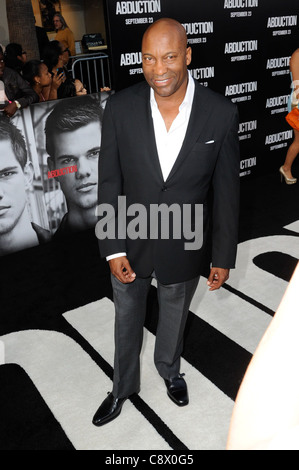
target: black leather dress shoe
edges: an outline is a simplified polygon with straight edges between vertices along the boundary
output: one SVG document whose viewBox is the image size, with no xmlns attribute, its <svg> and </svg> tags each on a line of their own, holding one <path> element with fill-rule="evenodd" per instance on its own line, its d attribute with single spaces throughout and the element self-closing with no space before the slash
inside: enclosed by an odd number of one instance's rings
<svg viewBox="0 0 299 470">
<path fill-rule="evenodd" d="M 187 385 L 183 377 L 183 375 L 179 374 L 178 376 L 169 380 L 165 379 L 164 379 L 167 389 L 167 393 L 170 399 L 177 405 L 181 407 L 188 405 L 189 401 L 187 386 Z"/>
<path fill-rule="evenodd" d="M 92 421 L 95 426 L 101 426 L 113 420 L 119 416 L 121 412 L 123 404 L 127 398 L 114 398 L 113 394 L 109 393 L 107 397 L 103 402 L 99 408 L 94 416 Z"/>
</svg>

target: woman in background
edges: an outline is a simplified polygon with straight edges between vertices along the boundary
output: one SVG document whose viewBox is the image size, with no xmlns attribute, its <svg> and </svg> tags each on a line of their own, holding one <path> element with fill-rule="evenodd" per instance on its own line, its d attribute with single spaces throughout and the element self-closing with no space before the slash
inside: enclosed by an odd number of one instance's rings
<svg viewBox="0 0 299 470">
<path fill-rule="evenodd" d="M 55 40 L 62 42 L 66 45 L 66 47 L 69 51 L 71 56 L 74 56 L 76 53 L 75 48 L 75 44 L 74 35 L 72 31 L 69 28 L 63 16 L 59 13 L 58 13 L 54 15 L 53 20 L 54 26 L 57 34 L 56 35 Z"/>
<path fill-rule="evenodd" d="M 79 79 L 75 79 L 74 83 L 76 92 L 76 96 L 80 96 L 85 95 L 87 94 L 87 90 L 80 80 Z"/>
<path fill-rule="evenodd" d="M 73 80 L 71 74 L 67 71 L 66 65 L 69 59 L 69 54 L 68 50 L 63 43 L 55 40 L 50 42 L 44 50 L 44 62 L 47 66 L 50 73 L 54 76 L 58 73 L 60 75 L 62 72 L 62 80 L 60 85 L 57 91 L 57 98 L 60 99 L 75 96 L 74 91 L 74 85 Z"/>
<path fill-rule="evenodd" d="M 286 159 L 284 164 L 279 170 L 282 176 L 285 180 L 286 184 L 291 185 L 297 183 L 297 178 L 294 178 L 292 174 L 292 166 L 299 152 L 299 131 L 294 128 L 294 140 L 287 153 Z M 290 112 L 295 107 L 299 107 L 299 48 L 293 54 L 291 58 L 290 65 L 291 76 L 292 84 L 292 92 L 290 97 L 288 111 Z"/>
<path fill-rule="evenodd" d="M 33 60 L 26 63 L 22 72 L 23 77 L 30 85 L 39 97 L 39 101 L 42 102 L 57 99 L 57 91 L 60 86 L 62 82 L 63 74 L 58 74 L 57 72 L 52 76 L 48 69 L 47 65 L 42 62 L 38 60 Z"/>
</svg>

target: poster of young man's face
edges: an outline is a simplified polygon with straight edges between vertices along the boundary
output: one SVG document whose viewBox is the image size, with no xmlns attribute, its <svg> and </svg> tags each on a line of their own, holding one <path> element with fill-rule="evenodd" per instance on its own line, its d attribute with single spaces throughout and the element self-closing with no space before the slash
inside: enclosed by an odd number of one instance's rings
<svg viewBox="0 0 299 470">
<path fill-rule="evenodd" d="M 35 142 L 29 110 L 24 110 L 22 114 L 18 114 L 12 120 L 0 113 L 0 256 L 7 255 L 11 253 L 36 246 L 50 239 L 50 234 L 42 184 L 39 164 L 35 148 Z"/>
<path fill-rule="evenodd" d="M 79 231 L 94 228 L 97 222 L 95 214 L 98 195 L 98 166 L 101 143 L 101 131 L 103 110 L 107 97 L 102 94 L 97 94 L 72 98 L 30 106 L 37 148 L 43 178 L 43 182 L 51 232 L 56 237 L 63 237 Z"/>
<path fill-rule="evenodd" d="M 36 246 L 49 241 L 54 237 L 66 237 L 74 233 L 95 227 L 97 221 L 95 215 L 98 193 L 98 166 L 101 143 L 101 131 L 103 111 L 109 95 L 105 93 L 97 94 L 35 104 L 20 111 L 11 119 L 0 114 L 0 256 Z"/>
</svg>

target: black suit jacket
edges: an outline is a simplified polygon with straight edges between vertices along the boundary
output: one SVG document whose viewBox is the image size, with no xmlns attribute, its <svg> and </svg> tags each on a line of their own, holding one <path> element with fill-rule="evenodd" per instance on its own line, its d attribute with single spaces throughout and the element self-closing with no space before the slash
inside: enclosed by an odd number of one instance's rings
<svg viewBox="0 0 299 470">
<path fill-rule="evenodd" d="M 189 124 L 183 146 L 167 180 L 163 179 L 157 151 L 150 102 L 150 87 L 144 82 L 113 95 L 108 102 L 105 110 L 102 134 L 102 142 L 99 169 L 99 204 L 110 204 L 116 208 L 116 225 L 117 221 L 118 196 L 125 195 L 127 208 L 135 203 L 143 204 L 149 213 L 151 204 L 179 204 L 182 209 L 184 204 L 202 204 L 204 208 L 203 226 L 204 242 L 206 242 L 209 220 L 208 197 L 211 187 L 213 192 L 212 217 L 212 263 L 214 267 L 225 268 L 233 268 L 235 264 L 238 234 L 239 194 L 239 176 L 240 164 L 238 130 L 238 114 L 236 106 L 220 95 L 196 83 L 194 101 Z M 148 277 L 154 269 L 159 281 L 165 284 L 178 283 L 194 278 L 200 274 L 203 260 L 203 248 L 195 251 L 185 249 L 186 238 L 172 239 L 172 232 L 169 240 L 157 239 L 121 239 L 117 237 L 98 241 L 102 257 L 121 252 L 126 252 L 131 265 L 138 277 Z"/>
</svg>

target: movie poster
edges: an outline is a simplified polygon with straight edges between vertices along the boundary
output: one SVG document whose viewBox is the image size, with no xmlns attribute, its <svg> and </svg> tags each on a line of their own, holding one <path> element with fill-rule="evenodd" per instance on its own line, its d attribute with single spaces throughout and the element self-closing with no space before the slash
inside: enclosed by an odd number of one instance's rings
<svg viewBox="0 0 299 470">
<path fill-rule="evenodd" d="M 35 142 L 29 108 L 17 113 L 11 120 L 0 113 L 0 242 L 0 256 L 36 246 L 49 240 L 50 234 L 39 162 Z"/>
<path fill-rule="evenodd" d="M 0 151 L 1 155 L 0 178 L 0 256 L 25 249 L 60 238 L 67 237 L 74 233 L 95 227 L 96 221 L 95 213 L 98 194 L 98 165 L 101 142 L 101 128 L 104 109 L 110 93 L 95 94 L 36 104 L 19 112 L 10 120 L 4 117 L 0 121 Z"/>
</svg>

